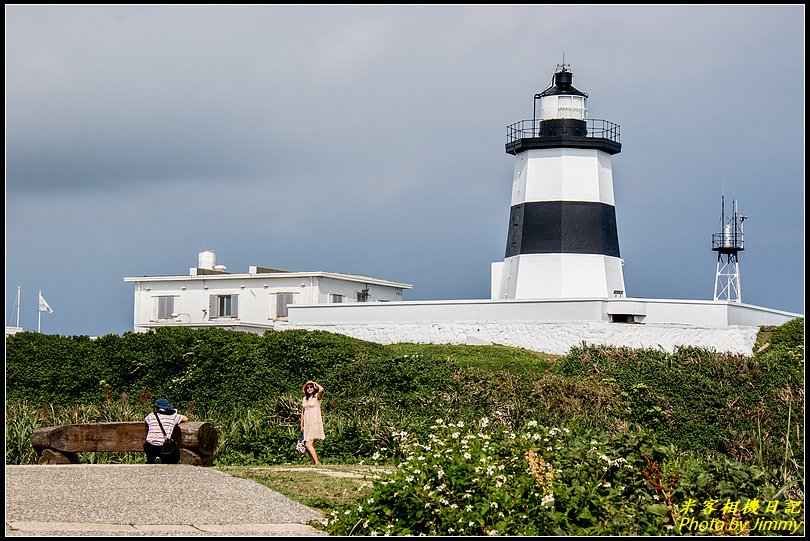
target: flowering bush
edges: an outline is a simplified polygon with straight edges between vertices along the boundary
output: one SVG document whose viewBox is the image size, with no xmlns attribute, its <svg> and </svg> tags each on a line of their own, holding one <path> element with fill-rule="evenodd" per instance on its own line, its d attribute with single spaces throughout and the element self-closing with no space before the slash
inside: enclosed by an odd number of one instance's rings
<svg viewBox="0 0 810 541">
<path fill-rule="evenodd" d="M 681 502 L 674 499 L 683 497 L 689 487 L 679 483 L 681 463 L 673 448 L 660 446 L 643 434 L 605 433 L 542 427 L 534 420 L 518 431 L 493 427 L 486 418 L 473 426 L 437 419 L 426 442 L 414 441 L 407 433 L 399 433 L 401 459 L 397 470 L 376 479 L 372 492 L 359 503 L 330 513 L 322 523 L 326 530 L 335 535 L 641 535 L 672 533 L 678 524 Z M 741 495 L 763 490 L 765 477 L 746 474 L 741 479 L 750 485 L 739 487 Z M 702 489 L 709 492 L 730 480 L 703 475 Z"/>
</svg>

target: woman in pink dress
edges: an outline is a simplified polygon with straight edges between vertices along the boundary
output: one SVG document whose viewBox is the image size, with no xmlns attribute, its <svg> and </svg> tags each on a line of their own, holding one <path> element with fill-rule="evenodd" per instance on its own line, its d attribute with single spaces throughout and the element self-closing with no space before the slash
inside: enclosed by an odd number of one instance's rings
<svg viewBox="0 0 810 541">
<path fill-rule="evenodd" d="M 302 389 L 305 396 L 302 400 L 302 410 L 300 424 L 304 439 L 306 449 L 313 463 L 317 465 L 320 464 L 314 446 L 314 439 L 325 439 L 321 410 L 321 401 L 325 389 L 315 382 L 310 380 L 305 383 Z"/>
</svg>

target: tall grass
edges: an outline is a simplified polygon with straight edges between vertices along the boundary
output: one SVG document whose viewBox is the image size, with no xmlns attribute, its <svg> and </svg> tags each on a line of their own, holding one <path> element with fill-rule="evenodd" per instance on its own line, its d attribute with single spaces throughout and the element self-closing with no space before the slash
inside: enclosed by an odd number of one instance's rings
<svg viewBox="0 0 810 541">
<path fill-rule="evenodd" d="M 31 444 L 31 435 L 35 429 L 43 427 L 90 423 L 132 421 L 143 420 L 148 411 L 141 407 L 131 405 L 125 400 L 104 402 L 100 405 L 89 405 L 57 406 L 50 404 L 37 407 L 27 402 L 7 403 L 6 408 L 6 464 L 38 464 L 38 457 Z M 86 463 L 102 463 L 145 462 L 141 453 L 101 453 L 89 452 L 80 454 L 80 459 Z"/>
</svg>

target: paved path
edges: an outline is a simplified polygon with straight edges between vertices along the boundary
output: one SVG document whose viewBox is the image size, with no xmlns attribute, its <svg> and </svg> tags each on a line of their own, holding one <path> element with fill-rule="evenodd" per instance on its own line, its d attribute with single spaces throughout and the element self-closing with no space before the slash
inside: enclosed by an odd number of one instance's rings
<svg viewBox="0 0 810 541">
<path fill-rule="evenodd" d="M 147 536 L 159 535 L 198 536 L 225 535 L 327 535 L 307 524 L 323 518 L 320 513 L 275 492 L 253 481 L 232 477 L 215 469 L 181 465 L 90 465 L 6 466 L 6 536 L 73 536 L 96 535 Z"/>
</svg>

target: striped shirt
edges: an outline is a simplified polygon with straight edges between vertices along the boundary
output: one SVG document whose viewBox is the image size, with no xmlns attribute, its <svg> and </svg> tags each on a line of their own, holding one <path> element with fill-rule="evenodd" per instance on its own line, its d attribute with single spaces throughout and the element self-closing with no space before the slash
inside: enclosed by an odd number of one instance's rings
<svg viewBox="0 0 810 541">
<path fill-rule="evenodd" d="M 148 430 L 146 438 L 146 442 L 155 445 L 162 445 L 167 437 L 171 436 L 175 426 L 181 422 L 183 416 L 176 412 L 170 415 L 160 414 L 160 421 L 163 427 L 163 431 L 158 423 L 155 412 L 149 414 L 144 418 L 148 426 Z M 166 437 L 162 434 L 165 430 Z"/>
</svg>

